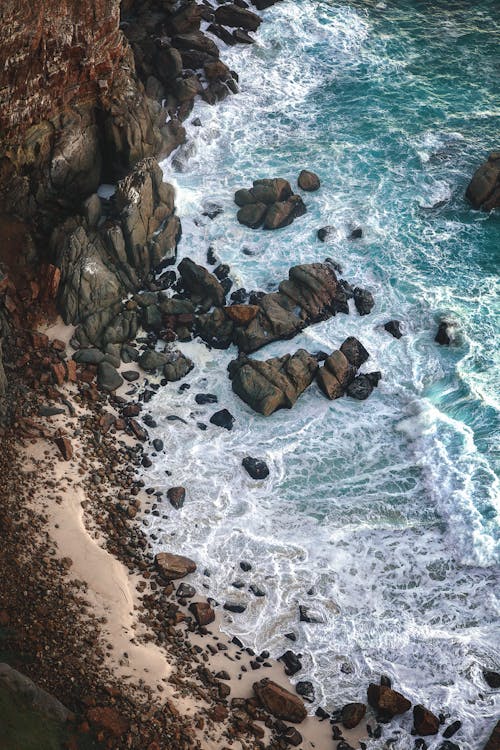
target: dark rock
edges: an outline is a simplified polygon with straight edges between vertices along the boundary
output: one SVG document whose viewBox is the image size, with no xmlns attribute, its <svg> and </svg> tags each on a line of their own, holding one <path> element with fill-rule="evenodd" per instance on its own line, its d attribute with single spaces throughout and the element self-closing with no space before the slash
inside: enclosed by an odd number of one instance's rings
<svg viewBox="0 0 500 750">
<path fill-rule="evenodd" d="M 499 750 L 500 746 L 500 719 L 494 728 L 492 733 L 489 739 L 484 748 L 484 750 Z M 443 750 L 455 750 L 455 748 L 461 749 L 453 743 L 446 741 L 449 746 L 454 746 L 447 748 L 443 748 Z"/>
<path fill-rule="evenodd" d="M 269 475 L 269 469 L 266 463 L 259 459 L 253 458 L 248 456 L 242 459 L 242 464 L 243 466 L 250 476 L 255 480 L 264 479 Z"/>
<path fill-rule="evenodd" d="M 162 440 L 158 438 L 154 438 L 152 442 L 154 448 L 156 452 L 160 452 L 164 449 L 164 444 Z"/>
<path fill-rule="evenodd" d="M 357 369 L 369 358 L 369 354 L 362 344 L 354 337 L 348 337 L 343 343 L 340 348 L 340 350 L 346 357 L 349 362 Z"/>
<path fill-rule="evenodd" d="M 475 208 L 487 211 L 500 207 L 500 152 L 491 152 L 487 161 L 478 168 L 472 178 L 466 190 L 466 196 L 473 206 Z"/>
<path fill-rule="evenodd" d="M 138 361 L 141 368 L 147 372 L 155 372 L 165 365 L 168 359 L 168 354 L 156 351 L 152 349 L 146 349 L 140 356 Z"/>
<path fill-rule="evenodd" d="M 299 621 L 314 624 L 318 624 L 324 622 L 321 617 L 311 612 L 310 608 L 306 605 L 299 605 Z"/>
<path fill-rule="evenodd" d="M 381 675 L 380 680 L 380 685 L 391 688 L 392 687 L 392 683 L 391 678 L 386 675 Z"/>
<path fill-rule="evenodd" d="M 97 381 L 100 388 L 106 391 L 111 392 L 120 387 L 124 382 L 122 377 L 112 365 L 105 361 L 102 361 L 98 366 L 97 377 Z"/>
<path fill-rule="evenodd" d="M 257 586 L 257 585 L 253 584 L 249 586 L 249 590 L 258 598 L 260 598 L 266 596 L 266 592 L 261 589 Z"/>
<path fill-rule="evenodd" d="M 450 323 L 446 321 L 442 321 L 439 325 L 437 333 L 435 337 L 436 342 L 441 345 L 450 345 L 451 341 L 450 332 Z"/>
<path fill-rule="evenodd" d="M 349 239 L 353 240 L 362 238 L 363 234 L 362 228 L 360 227 L 356 227 L 351 230 L 351 231 L 349 235 Z"/>
<path fill-rule="evenodd" d="M 189 599 L 196 595 L 196 589 L 191 585 L 190 585 L 183 582 L 178 585 L 176 592 L 176 595 L 178 598 Z"/>
<path fill-rule="evenodd" d="M 205 312 L 213 306 L 223 306 L 225 299 L 224 291 L 220 283 L 215 276 L 202 267 L 196 264 L 190 259 L 186 257 L 181 262 L 178 268 L 181 275 L 184 286 L 191 294 L 192 301 L 196 304 L 202 304 Z"/>
<path fill-rule="evenodd" d="M 305 214 L 307 210 L 305 205 L 301 197 L 293 194 L 288 200 L 274 203 L 268 208 L 264 220 L 264 229 L 273 230 L 285 227 L 291 224 L 297 218 Z"/>
<path fill-rule="evenodd" d="M 358 400 L 365 400 L 370 396 L 374 388 L 374 381 L 379 374 L 380 373 L 371 373 L 369 374 L 365 374 L 358 376 L 347 386 L 346 391 L 347 395 Z"/>
<path fill-rule="evenodd" d="M 289 355 L 264 361 L 251 360 L 245 357 L 233 361 L 230 365 L 230 373 L 233 391 L 256 411 L 266 416 L 281 408 L 291 408 L 301 394 L 312 382 L 318 367 L 317 361 L 302 348 L 293 355 Z"/>
<path fill-rule="evenodd" d="M 94 348 L 82 348 L 73 353 L 73 358 L 77 363 L 88 364 L 98 364 L 103 361 L 105 354 L 98 349 Z"/>
<path fill-rule="evenodd" d="M 166 360 L 163 369 L 163 373 L 166 380 L 170 382 L 174 382 L 184 377 L 192 370 L 194 366 L 193 362 L 179 351 L 174 351 L 168 352 Z"/>
<path fill-rule="evenodd" d="M 303 703 L 300 698 L 269 679 L 265 678 L 259 682 L 254 683 L 253 689 L 257 697 L 266 710 L 276 718 L 295 723 L 300 723 L 307 717 L 307 712 Z"/>
<path fill-rule="evenodd" d="M 196 403 L 202 405 L 212 403 L 218 403 L 218 397 L 214 394 L 205 394 L 201 393 L 195 395 L 195 399 Z"/>
<path fill-rule="evenodd" d="M 356 370 L 342 351 L 336 350 L 330 356 L 326 358 L 324 366 L 318 370 L 317 377 L 318 384 L 327 397 L 331 399 L 336 399 L 343 395 L 348 385 L 354 378 Z"/>
<path fill-rule="evenodd" d="M 240 207 L 256 203 L 257 202 L 255 197 L 251 190 L 242 188 L 236 191 L 234 195 L 234 202 Z"/>
<path fill-rule="evenodd" d="M 214 413 L 210 419 L 210 423 L 228 430 L 232 430 L 235 419 L 234 418 L 227 409 L 223 409 Z"/>
<path fill-rule="evenodd" d="M 461 750 L 460 746 L 455 743 L 448 740 L 446 740 L 438 746 L 437 750 Z M 488 743 L 483 750 L 498 750 L 499 746 L 498 741 L 500 740 L 500 736 L 499 736 L 496 743 L 490 747 Z"/>
<path fill-rule="evenodd" d="M 167 492 L 167 497 L 169 501 L 174 508 L 179 509 L 183 507 L 185 500 L 185 494 L 186 496 L 185 487 L 180 486 L 169 488 Z"/>
<path fill-rule="evenodd" d="M 170 581 L 182 578 L 196 570 L 196 565 L 194 561 L 186 557 L 169 553 L 162 552 L 157 554 L 155 558 L 155 564 L 162 576 L 168 581 Z"/>
<path fill-rule="evenodd" d="M 384 324 L 384 329 L 391 334 L 394 338 L 398 339 L 402 338 L 401 325 L 400 321 L 396 320 L 391 320 Z"/>
<path fill-rule="evenodd" d="M 308 681 L 298 681 L 295 686 L 297 694 L 305 699 L 311 702 L 313 702 L 315 698 L 314 689 L 312 682 Z"/>
<path fill-rule="evenodd" d="M 413 714 L 414 726 L 416 733 L 423 736 L 434 735 L 438 733 L 440 725 L 439 718 L 436 716 L 422 705 L 416 705 L 413 709 Z"/>
<path fill-rule="evenodd" d="M 240 567 L 243 572 L 248 572 L 252 570 L 252 566 L 249 562 L 245 561 L 241 561 L 240 563 Z"/>
<path fill-rule="evenodd" d="M 318 176 L 314 173 L 306 170 L 302 170 L 299 175 L 298 180 L 298 185 L 302 190 L 310 192 L 318 190 L 320 187 L 320 180 Z"/>
<path fill-rule="evenodd" d="M 245 44 L 253 44 L 255 40 L 244 30 L 239 28 L 234 30 L 233 37 L 236 43 Z"/>
<path fill-rule="evenodd" d="M 262 22 L 261 18 L 256 14 L 248 10 L 244 9 L 232 4 L 227 4 L 218 7 L 215 12 L 215 20 L 217 24 L 221 24 L 222 26 L 235 27 L 249 31 L 256 31 Z"/>
<path fill-rule="evenodd" d="M 255 229 L 261 226 L 267 213 L 267 206 L 263 203 L 255 203 L 244 205 L 242 206 L 237 213 L 237 218 L 238 222 L 250 228 Z"/>
<path fill-rule="evenodd" d="M 278 202 L 282 202 L 287 200 L 293 195 L 291 187 L 289 182 L 282 178 L 274 178 L 270 179 L 262 179 L 253 181 L 253 186 L 250 192 L 253 197 L 254 202 L 260 202 L 270 206 Z"/>
<path fill-rule="evenodd" d="M 490 688 L 496 689 L 500 688 L 500 673 L 498 672 L 487 670 L 483 670 L 483 676 Z"/>
<path fill-rule="evenodd" d="M 428 750 L 428 745 L 423 739 L 419 738 L 417 739 L 416 739 L 414 744 L 413 746 L 413 750 Z"/>
<path fill-rule="evenodd" d="M 240 288 L 231 293 L 230 297 L 232 302 L 236 304 L 242 304 L 247 302 L 248 298 L 248 294 L 245 288 Z"/>
<path fill-rule="evenodd" d="M 342 709 L 342 724 L 347 729 L 351 729 L 357 726 L 365 716 L 366 710 L 366 705 L 358 702 L 354 702 L 345 705 Z"/>
<path fill-rule="evenodd" d="M 334 236 L 337 231 L 335 227 L 331 226 L 327 226 L 320 228 L 317 232 L 317 236 L 320 241 L 325 242 L 329 236 Z"/>
<path fill-rule="evenodd" d="M 367 691 L 368 697 L 368 703 L 382 715 L 391 718 L 396 715 L 404 713 L 411 708 L 411 702 L 398 692 L 388 687 L 371 683 Z"/>
<path fill-rule="evenodd" d="M 246 610 L 247 606 L 244 604 L 235 603 L 231 602 L 225 602 L 223 606 L 224 609 L 233 613 L 242 613 Z"/>
<path fill-rule="evenodd" d="M 139 379 L 140 375 L 136 370 L 126 370 L 128 371 L 123 371 L 121 374 L 126 381 L 129 382 L 133 382 Z"/>
<path fill-rule="evenodd" d="M 374 299 L 372 294 L 367 290 L 356 287 L 354 290 L 354 302 L 357 310 L 360 315 L 366 315 L 370 313 L 374 305 Z"/>
<path fill-rule="evenodd" d="M 278 657 L 278 660 L 283 662 L 285 666 L 285 672 L 288 676 L 292 676 L 302 669 L 302 664 L 298 656 L 291 650 L 287 650 L 282 656 Z"/>
<path fill-rule="evenodd" d="M 447 727 L 443 732 L 443 737 L 447 739 L 451 738 L 455 734 L 458 732 L 462 725 L 462 723 L 460 720 L 456 720 Z"/>
</svg>

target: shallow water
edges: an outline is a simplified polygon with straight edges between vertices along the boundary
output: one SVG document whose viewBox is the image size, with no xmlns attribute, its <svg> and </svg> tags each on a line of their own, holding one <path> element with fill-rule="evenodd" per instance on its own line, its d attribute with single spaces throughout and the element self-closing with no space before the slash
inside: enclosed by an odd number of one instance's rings
<svg viewBox="0 0 500 750">
<path fill-rule="evenodd" d="M 188 490 L 185 508 L 151 520 L 158 547 L 191 554 L 199 563 L 198 581 L 213 598 L 248 603 L 245 614 L 226 616 L 227 629 L 258 650 L 269 648 L 275 657 L 291 646 L 304 654 L 304 669 L 296 678 L 314 681 L 317 702 L 331 709 L 349 700 L 363 700 L 368 682 L 385 672 L 408 697 L 465 722 L 456 740 L 464 748 L 482 748 L 500 702 L 482 679 L 481 667 L 499 668 L 498 633 L 498 428 L 499 424 L 498 337 L 498 258 L 500 215 L 474 212 L 462 197 L 471 173 L 498 143 L 500 112 L 498 93 L 500 10 L 497 2 L 427 3 L 283 1 L 267 11 L 255 46 L 223 49 L 223 59 L 240 74 L 240 94 L 213 108 L 198 102 L 194 114 L 204 126 L 188 125 L 189 141 L 164 167 L 166 178 L 177 186 L 177 204 L 184 231 L 178 254 L 205 263 L 208 246 L 231 268 L 236 287 L 274 289 L 293 264 L 332 257 L 342 264 L 345 278 L 372 290 L 377 304 L 369 317 L 359 317 L 355 311 L 313 326 L 291 341 L 274 344 L 254 355 L 262 359 L 300 348 L 333 350 L 349 335 L 358 336 L 372 355 L 363 370 L 382 370 L 383 380 L 368 401 L 327 401 L 314 384 L 292 409 L 263 419 L 232 394 L 225 370 L 236 351 L 210 351 L 200 342 L 180 346 L 196 362 L 184 394 L 172 383 L 150 403 L 167 450 L 147 473 L 147 481 L 160 489 L 181 483 Z M 270 233 L 243 228 L 235 220 L 234 190 L 259 177 L 282 176 L 293 181 L 304 166 L 321 174 L 322 190 L 304 196 L 309 212 L 288 228 Z M 245 454 L 264 458 L 272 469 L 269 480 L 254 483 L 240 466 Z M 454 346 L 440 348 L 433 340 L 440 318 L 456 322 Z M 209 415 L 225 406 L 237 417 L 232 433 L 209 425 Z M 392 317 L 404 322 L 405 336 L 397 342 L 381 326 Z M 322 623 L 298 623 L 298 604 L 310 604 Z M 220 204 L 225 212 L 212 221 L 201 215 L 208 200 Z M 220 405 L 196 406 L 196 392 L 217 393 Z M 316 240 L 316 229 L 328 223 L 338 229 L 325 245 Z M 407 748 L 410 717 L 405 717 L 398 747 Z M 348 241 L 350 227 L 363 227 L 363 240 Z M 252 582 L 267 592 L 259 599 L 247 590 Z M 251 573 L 240 572 L 239 560 L 252 563 Z M 292 630 L 298 637 L 294 646 L 283 635 Z M 165 419 L 172 414 L 183 417 L 188 424 Z M 230 585 L 238 578 L 246 583 L 240 591 Z"/>
</svg>

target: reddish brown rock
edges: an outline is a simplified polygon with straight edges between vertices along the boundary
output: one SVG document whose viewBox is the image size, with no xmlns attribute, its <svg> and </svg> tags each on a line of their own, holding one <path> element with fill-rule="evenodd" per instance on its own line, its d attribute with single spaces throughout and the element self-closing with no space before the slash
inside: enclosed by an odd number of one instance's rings
<svg viewBox="0 0 500 750">
<path fill-rule="evenodd" d="M 422 705 L 416 705 L 413 709 L 414 726 L 416 733 L 422 736 L 433 735 L 437 734 L 439 730 L 440 724 L 438 717 L 436 716 Z"/>
<path fill-rule="evenodd" d="M 194 602 L 189 605 L 189 610 L 194 616 L 198 625 L 201 626 L 205 626 L 211 623 L 215 620 L 215 613 L 211 606 L 206 602 Z"/>
<path fill-rule="evenodd" d="M 129 730 L 129 721 L 119 714 L 117 710 L 109 706 L 98 706 L 89 709 L 87 713 L 90 722 L 96 725 L 117 738 Z"/>
<path fill-rule="evenodd" d="M 157 554 L 155 558 L 155 564 L 162 576 L 168 581 L 174 580 L 182 578 L 196 570 L 196 563 L 188 557 L 164 552 Z"/>
<path fill-rule="evenodd" d="M 345 705 L 343 708 L 341 717 L 343 726 L 347 729 L 351 729 L 357 726 L 365 716 L 366 710 L 366 705 L 358 702 L 354 702 Z"/>
<path fill-rule="evenodd" d="M 265 678 L 253 684 L 253 689 L 257 697 L 266 710 L 276 718 L 295 723 L 300 723 L 307 717 L 307 712 L 303 702 L 300 698 L 271 680 Z"/>
<path fill-rule="evenodd" d="M 174 508 L 179 509 L 183 507 L 185 500 L 186 493 L 185 488 L 181 486 L 169 488 L 167 492 L 167 496 L 171 504 Z"/>
<path fill-rule="evenodd" d="M 391 718 L 396 715 L 404 713 L 411 708 L 411 702 L 400 693 L 386 686 L 371 683 L 368 688 L 368 703 L 374 708 L 382 714 Z"/>
<path fill-rule="evenodd" d="M 53 439 L 60 452 L 64 460 L 70 460 L 73 455 L 73 450 L 72 445 L 69 439 L 62 436 L 60 436 Z"/>
<path fill-rule="evenodd" d="M 66 369 L 63 362 L 60 362 L 52 364 L 51 369 L 55 383 L 60 386 L 63 384 L 66 378 Z"/>
<path fill-rule="evenodd" d="M 477 169 L 470 182 L 466 192 L 466 196 L 475 208 L 480 208 L 487 211 L 500 207 L 500 152 L 494 152 L 489 155 L 488 160 Z"/>
<path fill-rule="evenodd" d="M 485 746 L 484 750 L 500 750 L 500 721 L 498 721 L 486 745 Z"/>
<path fill-rule="evenodd" d="M 303 190 L 308 192 L 317 191 L 320 187 L 320 180 L 318 176 L 314 173 L 307 170 L 302 170 L 299 175 L 298 180 L 298 186 Z"/>
<path fill-rule="evenodd" d="M 247 305 L 235 304 L 237 305 L 228 306 L 224 308 L 225 315 L 238 325 L 246 326 L 255 318 L 258 313 L 260 308 L 256 305 Z"/>
</svg>

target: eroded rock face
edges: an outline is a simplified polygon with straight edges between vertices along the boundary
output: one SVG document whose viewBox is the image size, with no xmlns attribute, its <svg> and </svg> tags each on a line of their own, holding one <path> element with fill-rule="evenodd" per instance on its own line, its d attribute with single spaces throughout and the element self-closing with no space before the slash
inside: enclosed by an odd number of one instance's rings
<svg viewBox="0 0 500 750">
<path fill-rule="evenodd" d="M 318 368 L 317 360 L 305 350 L 301 349 L 294 354 L 262 361 L 254 360 L 244 357 L 232 361 L 229 366 L 229 374 L 232 381 L 233 391 L 256 411 L 267 416 L 281 408 L 291 408 L 305 389 L 311 384 Z"/>
<path fill-rule="evenodd" d="M 472 178 L 466 190 L 466 196 L 474 208 L 480 208 L 487 211 L 500 207 L 500 152 L 492 152 L 489 156 L 487 161 L 478 168 Z"/>
</svg>

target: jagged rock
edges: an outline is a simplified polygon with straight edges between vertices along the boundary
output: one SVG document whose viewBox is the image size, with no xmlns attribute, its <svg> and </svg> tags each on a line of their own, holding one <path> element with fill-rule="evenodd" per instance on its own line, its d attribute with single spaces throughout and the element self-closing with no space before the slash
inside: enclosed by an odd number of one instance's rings
<svg viewBox="0 0 500 750">
<path fill-rule="evenodd" d="M 186 257 L 181 262 L 178 267 L 183 281 L 184 288 L 190 292 L 192 300 L 195 304 L 201 304 L 205 312 L 213 306 L 220 307 L 225 303 L 225 295 L 224 290 L 217 278 L 206 269 Z"/>
<path fill-rule="evenodd" d="M 450 330 L 450 323 L 446 321 L 442 321 L 439 325 L 438 330 L 435 337 L 436 342 L 441 345 L 450 345 L 451 341 Z"/>
<path fill-rule="evenodd" d="M 399 339 L 403 336 L 401 329 L 401 325 L 400 321 L 396 320 L 391 320 L 384 324 L 384 329 L 391 334 L 394 338 Z"/>
<path fill-rule="evenodd" d="M 216 412 L 211 416 L 209 421 L 216 426 L 226 429 L 230 431 L 232 429 L 235 419 L 227 409 L 223 409 Z"/>
<path fill-rule="evenodd" d="M 325 242 L 329 236 L 334 236 L 337 232 L 336 228 L 332 226 L 327 226 L 320 228 L 317 232 L 317 236 L 320 241 Z"/>
<path fill-rule="evenodd" d="M 224 308 L 225 315 L 233 321 L 235 325 L 242 326 L 248 325 L 257 315 L 259 311 L 259 306 L 253 305 L 235 304 Z"/>
<path fill-rule="evenodd" d="M 398 692 L 386 686 L 372 683 L 368 688 L 368 703 L 380 713 L 384 716 L 391 718 L 396 715 L 404 713 L 411 708 L 411 702 Z"/>
<path fill-rule="evenodd" d="M 354 379 L 356 370 L 342 351 L 336 350 L 330 356 L 325 359 L 324 366 L 319 369 L 317 375 L 318 384 L 327 397 L 331 399 L 336 399 L 343 395 L 349 383 Z"/>
<path fill-rule="evenodd" d="M 282 656 L 278 657 L 278 660 L 283 662 L 285 666 L 285 672 L 288 676 L 292 676 L 302 669 L 302 664 L 298 656 L 291 650 L 287 650 Z"/>
<path fill-rule="evenodd" d="M 340 350 L 346 357 L 349 362 L 354 366 L 356 370 L 369 358 L 369 354 L 359 340 L 354 337 L 348 337 L 343 343 L 340 348 Z"/>
<path fill-rule="evenodd" d="M 242 459 L 242 464 L 249 475 L 255 480 L 264 479 L 269 475 L 269 469 L 266 463 L 262 460 L 248 456 Z"/>
<path fill-rule="evenodd" d="M 266 678 L 253 684 L 253 689 L 257 697 L 266 710 L 276 718 L 295 723 L 300 723 L 307 717 L 307 712 L 301 699 L 276 683 Z"/>
<path fill-rule="evenodd" d="M 220 308 L 215 308 L 212 312 L 203 315 L 199 315 L 196 322 L 196 330 L 199 336 L 208 344 L 216 348 L 224 349 L 229 347 L 233 340 L 234 324 L 225 314 L 224 310 Z"/>
<path fill-rule="evenodd" d="M 262 22 L 261 18 L 257 14 L 233 4 L 227 4 L 218 7 L 215 12 L 215 21 L 223 26 L 234 27 L 251 31 L 256 31 Z"/>
<path fill-rule="evenodd" d="M 73 454 L 73 450 L 71 442 L 68 438 L 63 436 L 59 436 L 54 438 L 54 442 L 58 448 L 64 460 L 68 461 L 72 458 Z"/>
<path fill-rule="evenodd" d="M 358 400 L 364 400 L 370 396 L 374 388 L 377 386 L 381 376 L 381 372 L 372 372 L 374 373 L 363 374 L 358 376 L 351 382 L 347 386 L 346 391 L 347 395 Z"/>
<path fill-rule="evenodd" d="M 167 360 L 164 365 L 163 370 L 164 377 L 170 382 L 174 382 L 183 378 L 192 370 L 194 366 L 193 362 L 179 351 L 167 352 Z"/>
<path fill-rule="evenodd" d="M 273 230 L 285 227 L 289 225 L 297 218 L 305 214 L 307 209 L 301 197 L 293 194 L 288 200 L 281 202 L 277 202 L 271 205 L 268 209 L 265 216 L 263 225 L 264 229 Z"/>
<path fill-rule="evenodd" d="M 229 370 L 233 391 L 256 411 L 266 416 L 281 408 L 291 408 L 301 394 L 312 382 L 318 367 L 316 359 L 301 348 L 295 354 L 263 361 L 254 360 L 244 357 L 232 361 L 229 366 Z"/>
<path fill-rule="evenodd" d="M 354 290 L 354 299 L 355 305 L 357 310 L 360 315 L 366 315 L 370 313 L 374 305 L 374 299 L 372 294 L 367 290 L 356 287 Z"/>
<path fill-rule="evenodd" d="M 417 734 L 424 736 L 434 735 L 439 732 L 440 724 L 439 718 L 436 716 L 422 705 L 416 705 L 413 709 L 413 713 L 414 727 Z"/>
<path fill-rule="evenodd" d="M 315 699 L 314 687 L 311 681 L 300 681 L 295 684 L 296 691 L 299 695 L 310 702 L 313 702 Z"/>
<path fill-rule="evenodd" d="M 358 702 L 353 702 L 345 705 L 342 709 L 341 718 L 343 726 L 347 729 L 351 729 L 357 726 L 365 716 L 366 710 L 366 705 Z"/>
<path fill-rule="evenodd" d="M 196 570 L 196 563 L 192 560 L 184 556 L 163 552 L 156 554 L 155 561 L 156 566 L 163 577 L 168 581 L 170 581 L 182 578 Z"/>
<path fill-rule="evenodd" d="M 170 26 L 174 34 L 180 34 L 187 33 L 199 29 L 202 16 L 201 7 L 195 2 L 188 2 L 176 10 L 170 13 L 168 20 Z"/>
<path fill-rule="evenodd" d="M 320 180 L 318 176 L 314 173 L 307 170 L 302 170 L 299 175 L 298 180 L 298 185 L 302 190 L 310 192 L 318 190 L 320 187 Z"/>
<path fill-rule="evenodd" d="M 466 190 L 466 196 L 473 206 L 473 207 L 487 211 L 500 207 L 500 152 L 491 152 L 487 161 L 478 168 L 472 178 Z"/>
</svg>

